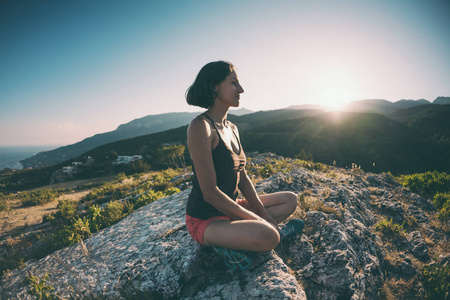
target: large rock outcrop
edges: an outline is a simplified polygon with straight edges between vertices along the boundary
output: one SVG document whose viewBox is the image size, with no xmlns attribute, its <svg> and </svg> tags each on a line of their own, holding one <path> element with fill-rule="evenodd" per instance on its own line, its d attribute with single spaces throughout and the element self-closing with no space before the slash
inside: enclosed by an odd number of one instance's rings
<svg viewBox="0 0 450 300">
<path fill-rule="evenodd" d="M 300 167 L 285 173 L 278 173 L 256 185 L 259 193 L 289 190 L 299 194 L 299 210 L 295 213 L 305 219 L 306 226 L 304 234 L 284 242 L 275 250 L 267 253 L 253 254 L 254 265 L 247 271 L 229 271 L 213 251 L 194 242 L 188 234 L 184 222 L 184 211 L 188 190 L 154 202 L 136 211 L 118 223 L 94 235 L 80 244 L 60 250 L 36 262 L 28 263 L 25 268 L 11 272 L 2 282 L 2 299 L 32 299 L 26 292 L 31 288 L 22 281 L 28 272 L 37 276 L 49 275 L 47 282 L 63 297 L 80 297 L 85 296 L 110 298 L 165 299 L 379 299 L 387 278 L 402 278 L 413 281 L 421 271 L 423 263 L 430 262 L 433 249 L 448 242 L 446 235 L 434 226 L 435 212 L 433 205 L 425 199 L 404 189 L 388 175 L 356 173 L 330 167 L 327 172 L 313 171 Z M 381 219 L 391 219 L 412 224 L 402 240 L 392 241 L 375 230 L 375 226 Z M 417 278 L 416 290 L 410 293 L 415 297 L 424 297 L 424 290 Z M 441 252 L 441 257 L 448 259 L 448 254 Z"/>
</svg>

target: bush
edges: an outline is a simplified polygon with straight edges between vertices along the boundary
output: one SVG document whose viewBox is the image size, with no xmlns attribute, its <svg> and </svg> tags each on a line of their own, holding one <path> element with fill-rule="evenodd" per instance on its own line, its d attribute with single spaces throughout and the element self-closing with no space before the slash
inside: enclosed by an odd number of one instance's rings
<svg viewBox="0 0 450 300">
<path fill-rule="evenodd" d="M 52 223 L 52 225 L 57 226 L 64 224 L 71 224 L 76 215 L 77 209 L 77 205 L 75 202 L 68 200 L 59 200 L 57 207 L 57 212 L 47 215 L 44 216 L 44 221 L 48 221 Z"/>
<path fill-rule="evenodd" d="M 25 280 L 31 287 L 31 288 L 28 292 L 29 295 L 36 296 L 37 299 L 48 300 L 58 299 L 61 298 L 53 294 L 54 288 L 46 283 L 46 282 L 49 278 L 49 277 L 48 273 L 45 273 L 42 278 L 35 276 L 30 273 L 28 273 L 28 274 L 25 279 Z"/>
<path fill-rule="evenodd" d="M 44 190 L 31 191 L 27 191 L 19 193 L 16 196 L 21 202 L 23 206 L 32 206 L 41 205 L 54 201 L 60 194 L 57 190 L 51 189 L 42 189 Z"/>
<path fill-rule="evenodd" d="M 375 228 L 381 232 L 387 237 L 393 239 L 399 239 L 403 237 L 405 232 L 403 228 L 403 223 L 402 225 L 395 223 L 393 223 L 393 219 L 391 218 L 390 220 L 386 220 L 386 219 L 379 222 L 375 227 Z"/>
<path fill-rule="evenodd" d="M 74 245 L 81 240 L 79 239 L 84 239 L 88 238 L 91 234 L 89 223 L 89 219 L 83 218 L 78 217 L 73 223 L 73 224 L 69 226 L 64 228 L 58 233 L 54 236 L 56 239 L 56 243 L 60 242 L 62 246 Z"/>
<path fill-rule="evenodd" d="M 428 198 L 433 198 L 434 195 L 439 192 L 450 192 L 450 175 L 444 172 L 441 173 L 436 171 L 431 172 L 421 173 L 409 175 L 404 175 L 400 176 L 399 181 L 403 186 L 409 187 L 412 191 L 421 195 Z"/>
<path fill-rule="evenodd" d="M 441 209 L 448 203 L 450 203 L 450 192 L 445 193 L 438 192 L 434 195 L 433 199 L 433 202 L 435 205 L 437 209 Z"/>
<path fill-rule="evenodd" d="M 58 211 L 62 218 L 66 219 L 70 219 L 74 217 L 76 213 L 77 209 L 77 204 L 72 201 L 68 200 L 60 200 L 58 203 L 57 207 Z"/>
<path fill-rule="evenodd" d="M 424 267 L 423 273 L 424 279 L 424 285 L 426 292 L 426 299 L 441 299 L 445 300 L 449 298 L 450 284 L 450 266 L 444 266 L 446 267 L 433 265 L 431 266 L 429 265 Z"/>
<path fill-rule="evenodd" d="M 399 177 L 399 182 L 403 184 L 403 186 L 408 187 L 414 192 L 426 197 L 431 198 L 438 211 L 438 219 L 445 224 L 449 221 L 450 215 L 450 175 L 444 172 L 442 173 L 436 171 L 432 172 L 428 172 L 419 174 L 405 175 Z"/>
<path fill-rule="evenodd" d="M 116 223 L 133 211 L 133 209 L 129 204 L 128 202 L 110 201 L 105 207 L 101 214 L 101 218 L 100 225 L 101 223 L 101 228 L 105 228 Z"/>
<path fill-rule="evenodd" d="M 1 193 L 0 196 L 0 211 L 5 211 L 9 210 L 9 204 L 6 198 L 7 197 L 4 197 Z"/>
</svg>

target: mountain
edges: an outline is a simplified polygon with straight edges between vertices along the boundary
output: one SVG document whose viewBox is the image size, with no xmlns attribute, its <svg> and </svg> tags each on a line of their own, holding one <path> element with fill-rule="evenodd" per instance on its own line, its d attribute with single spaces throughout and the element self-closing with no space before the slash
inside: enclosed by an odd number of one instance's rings
<svg viewBox="0 0 450 300">
<path fill-rule="evenodd" d="M 439 96 L 441 97 L 437 97 L 433 102 L 433 104 L 450 104 L 450 97 L 445 97 Z"/>
<path fill-rule="evenodd" d="M 389 101 L 381 99 L 365 99 L 367 100 L 363 100 L 353 101 L 347 104 L 342 107 L 342 111 L 368 112 L 375 112 L 383 114 L 386 114 L 392 112 L 393 108 L 393 103 Z"/>
<path fill-rule="evenodd" d="M 241 116 L 246 115 L 254 112 L 245 108 L 236 109 L 232 108 L 234 109 L 230 109 L 229 112 L 230 115 Z"/>
<path fill-rule="evenodd" d="M 427 100 L 423 99 L 417 100 L 407 100 L 403 99 L 396 102 L 391 102 L 386 100 L 380 99 L 368 99 L 364 100 L 354 101 L 347 104 L 343 107 L 342 111 L 367 112 L 374 112 L 382 114 L 388 114 L 392 113 L 397 110 L 412 107 L 430 104 L 432 103 Z"/>
<path fill-rule="evenodd" d="M 398 110 L 393 113 L 388 115 L 389 118 L 400 122 L 421 133 L 424 138 L 440 144 L 446 144 L 450 145 L 450 104 L 434 105 L 429 104 L 422 106 L 412 107 L 402 110 Z"/>
<path fill-rule="evenodd" d="M 440 145 L 414 127 L 410 127 L 380 114 L 370 113 L 340 112 L 329 112 L 294 120 L 286 120 L 280 121 L 244 131 L 241 134 L 243 146 L 248 151 L 271 152 L 285 156 L 293 157 L 301 153 L 302 149 L 313 155 L 314 161 L 330 164 L 334 162 L 341 167 L 351 167 L 352 163 L 361 165 L 363 169 L 377 172 L 410 173 L 434 170 L 450 171 L 449 144 Z M 428 130 L 436 130 L 439 124 L 433 123 Z"/>
<path fill-rule="evenodd" d="M 58 292 L 58 298 L 117 299 L 291 299 L 299 300 L 312 299 L 446 299 L 445 293 L 448 286 L 449 236 L 440 228 L 435 207 L 430 201 L 404 188 L 388 174 L 356 173 L 349 170 L 328 166 L 323 170 L 311 170 L 298 166 L 287 171 L 277 173 L 255 185 L 258 193 L 271 193 L 279 191 L 292 191 L 299 195 L 299 204 L 295 214 L 305 221 L 306 227 L 303 233 L 284 240 L 274 251 L 248 253 L 254 263 L 247 271 L 227 270 L 222 258 L 210 247 L 201 246 L 189 236 L 185 223 L 185 207 L 190 189 L 165 198 L 157 200 L 135 211 L 119 222 L 89 237 L 83 242 L 57 251 L 42 259 L 24 263 L 22 267 L 11 271 L 1 281 L 0 295 L 1 299 L 33 299 L 30 294 L 31 286 L 23 279 L 31 274 L 40 279 L 34 286 L 35 292 L 45 290 L 47 294 Z M 254 160 L 262 160 L 256 156 Z"/>
<path fill-rule="evenodd" d="M 403 99 L 393 103 L 396 110 L 397 109 L 404 109 L 418 106 L 431 104 L 431 102 L 427 100 L 423 99 L 417 100 L 407 100 Z"/>
<path fill-rule="evenodd" d="M 310 110 L 326 110 L 326 108 L 320 105 L 314 105 L 306 104 L 304 105 L 292 105 L 286 108 L 286 109 L 301 110 L 307 109 Z"/>
<path fill-rule="evenodd" d="M 151 115 L 141 118 L 133 120 L 125 124 L 120 125 L 116 130 L 109 132 L 98 134 L 71 145 L 60 147 L 56 149 L 39 153 L 29 158 L 20 161 L 24 168 L 33 167 L 38 167 L 52 165 L 77 157 L 86 152 L 99 146 L 107 144 L 112 142 L 163 131 L 189 124 L 190 122 L 200 112 L 191 113 L 183 112 L 181 113 L 170 113 L 155 115 Z M 251 111 L 244 108 L 231 111 L 229 113 L 239 116 L 251 113 Z"/>
<path fill-rule="evenodd" d="M 24 167 L 36 167 L 57 164 L 69 159 L 75 158 L 88 151 L 102 145 L 121 140 L 153 133 L 158 132 L 188 124 L 197 113 L 167 113 L 169 114 L 152 115 L 141 118 L 119 126 L 115 131 L 99 134 L 72 145 L 61 147 L 54 150 L 39 153 L 33 157 L 20 161 Z M 251 111 L 244 109 L 230 111 L 229 120 L 239 123 L 241 130 L 245 130 L 273 122 L 284 120 L 295 119 L 324 112 L 322 108 L 317 106 L 292 106 L 286 109 L 248 113 Z M 431 105 L 429 101 L 423 99 L 417 100 L 401 100 L 393 103 L 386 100 L 378 99 L 362 100 L 349 103 L 343 111 L 369 112 L 374 112 L 386 115 L 390 115 L 397 111 L 415 107 L 421 107 Z M 438 97 L 433 103 L 445 103 L 446 99 L 450 99 L 450 97 Z M 242 115 L 246 115 L 244 119 L 241 119 Z"/>
<path fill-rule="evenodd" d="M 86 152 L 99 146 L 116 141 L 125 139 L 163 131 L 188 124 L 198 113 L 166 113 L 168 114 L 150 115 L 142 118 L 136 119 L 128 123 L 120 125 L 116 130 L 109 132 L 98 134 L 71 145 L 65 146 L 49 151 L 39 153 L 29 158 L 22 160 L 21 163 L 25 168 L 30 167 L 38 167 L 56 164 L 81 155 Z"/>
</svg>

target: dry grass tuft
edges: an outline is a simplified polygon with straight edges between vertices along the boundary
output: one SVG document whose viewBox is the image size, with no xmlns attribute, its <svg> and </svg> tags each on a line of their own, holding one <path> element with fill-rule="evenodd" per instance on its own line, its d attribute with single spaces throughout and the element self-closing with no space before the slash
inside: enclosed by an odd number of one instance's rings
<svg viewBox="0 0 450 300">
<path fill-rule="evenodd" d="M 338 208 L 328 205 L 326 205 L 323 201 L 312 196 L 309 196 L 312 194 L 308 191 L 306 191 L 299 196 L 299 207 L 301 211 L 300 215 L 304 214 L 309 211 L 319 211 L 323 212 L 327 214 L 331 214 L 335 216 L 335 218 L 342 222 L 344 215 L 343 211 L 345 211 L 341 203 Z M 322 194 L 328 196 L 331 190 L 324 190 Z"/>
</svg>

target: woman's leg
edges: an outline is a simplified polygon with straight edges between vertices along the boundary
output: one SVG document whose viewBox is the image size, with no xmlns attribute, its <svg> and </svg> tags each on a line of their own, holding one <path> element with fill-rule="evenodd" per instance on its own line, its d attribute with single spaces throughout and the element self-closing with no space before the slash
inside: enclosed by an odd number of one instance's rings
<svg viewBox="0 0 450 300">
<path fill-rule="evenodd" d="M 203 236 L 204 245 L 218 246 L 236 250 L 245 250 L 261 252 L 272 250 L 277 246 L 280 240 L 280 235 L 271 225 L 263 221 L 251 220 L 226 220 L 220 219 L 212 222 L 206 229 Z M 297 197 L 294 193 L 288 192 L 279 192 L 260 196 L 261 201 L 269 213 L 276 222 L 281 222 L 291 215 L 295 210 L 297 206 Z"/>
<path fill-rule="evenodd" d="M 269 251 L 275 248 L 278 244 L 280 240 L 280 235 L 271 225 L 266 222 L 257 220 L 232 220 L 218 219 L 210 223 L 204 232 L 203 239 L 204 244 L 208 246 L 217 246 L 237 250 L 245 250 L 259 252 Z"/>
<path fill-rule="evenodd" d="M 265 207 L 267 211 L 272 217 L 276 222 L 280 223 L 291 215 L 295 210 L 298 204 L 297 199 L 297 195 L 291 192 L 278 192 L 274 193 L 268 194 L 258 196 Z"/>
</svg>

